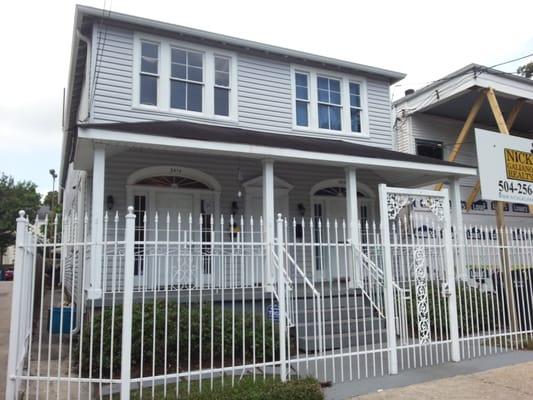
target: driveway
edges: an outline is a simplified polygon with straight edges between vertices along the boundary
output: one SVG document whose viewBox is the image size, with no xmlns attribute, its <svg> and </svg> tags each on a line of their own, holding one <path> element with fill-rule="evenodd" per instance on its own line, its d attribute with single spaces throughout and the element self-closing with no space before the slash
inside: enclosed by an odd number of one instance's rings
<svg viewBox="0 0 533 400">
<path fill-rule="evenodd" d="M 450 378 L 441 379 L 395 389 L 386 390 L 371 394 L 354 397 L 352 399 L 365 400 L 389 399 L 394 400 L 442 399 L 447 400 L 489 399 L 500 400 L 519 400 L 533 399 L 533 362 L 528 362 L 467 375 L 462 375 Z"/>
</svg>

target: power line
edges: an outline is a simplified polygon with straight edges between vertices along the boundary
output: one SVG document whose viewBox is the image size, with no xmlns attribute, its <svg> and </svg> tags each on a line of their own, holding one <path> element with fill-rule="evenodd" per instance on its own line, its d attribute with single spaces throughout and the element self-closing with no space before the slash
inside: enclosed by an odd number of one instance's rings
<svg viewBox="0 0 533 400">
<path fill-rule="evenodd" d="M 507 61 L 490 66 L 487 68 L 494 68 L 503 65 L 518 61 L 519 61 L 526 58 L 531 57 L 533 56 L 533 53 L 530 53 L 530 54 L 520 57 Z"/>
</svg>

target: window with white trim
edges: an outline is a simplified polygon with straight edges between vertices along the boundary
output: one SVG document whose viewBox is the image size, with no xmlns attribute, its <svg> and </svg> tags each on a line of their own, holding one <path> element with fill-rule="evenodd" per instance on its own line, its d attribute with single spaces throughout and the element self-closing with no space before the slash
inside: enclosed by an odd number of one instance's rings
<svg viewBox="0 0 533 400">
<path fill-rule="evenodd" d="M 170 88 L 170 107 L 174 109 L 179 109 L 191 111 L 202 112 L 203 108 L 203 88 L 204 84 L 203 77 L 203 68 L 204 62 L 202 53 L 178 48 L 171 48 L 171 65 Z"/>
<path fill-rule="evenodd" d="M 133 84 L 134 88 L 132 107 L 145 107 L 155 108 L 162 113 L 186 115 L 191 117 L 219 119 L 233 121 L 237 121 L 237 54 L 231 51 L 173 39 L 135 32 L 135 58 L 133 73 Z"/>
<path fill-rule="evenodd" d="M 305 127 L 309 126 L 309 89 L 308 74 L 297 72 L 295 74 L 295 93 L 296 121 L 296 125 Z"/>
<path fill-rule="evenodd" d="M 361 122 L 361 114 L 362 110 L 361 101 L 361 95 L 360 84 L 355 82 L 350 82 L 349 85 L 350 109 L 350 113 L 351 131 L 356 133 L 361 132 L 362 125 Z"/>
<path fill-rule="evenodd" d="M 341 95 L 341 84 L 340 80 L 319 76 L 317 77 L 318 123 L 319 128 L 324 129 L 340 131 L 342 130 L 341 114 L 342 114 Z"/>
<path fill-rule="evenodd" d="M 230 60 L 228 57 L 218 56 L 214 56 L 214 62 L 215 66 L 214 71 L 214 115 L 229 116 L 230 106 L 230 92 L 231 88 L 230 83 L 231 78 L 230 75 Z"/>
<path fill-rule="evenodd" d="M 354 76 L 340 73 L 333 73 L 308 67 L 293 66 L 292 71 L 293 93 L 293 128 L 297 130 L 301 129 L 312 131 L 343 135 L 368 135 L 368 121 L 366 91 L 366 79 Z"/>
<path fill-rule="evenodd" d="M 143 41 L 141 43 L 141 53 L 140 80 L 140 103 L 146 105 L 158 106 L 157 105 L 159 70 L 159 44 Z"/>
</svg>

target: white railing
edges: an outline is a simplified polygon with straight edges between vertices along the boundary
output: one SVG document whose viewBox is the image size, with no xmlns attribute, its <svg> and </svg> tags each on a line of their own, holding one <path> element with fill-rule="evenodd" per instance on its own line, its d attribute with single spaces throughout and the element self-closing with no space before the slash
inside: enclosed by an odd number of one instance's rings
<svg viewBox="0 0 533 400">
<path fill-rule="evenodd" d="M 427 215 L 400 217 L 391 223 L 390 242 L 393 281 L 386 282 L 382 262 L 384 250 L 381 230 L 374 224 L 366 224 L 359 232 L 361 245 L 355 248 L 346 233 L 346 222 L 311 219 L 277 220 L 277 234 L 273 243 L 264 242 L 262 221 L 205 216 L 191 217 L 136 218 L 133 214 L 105 218 L 103 240 L 95 244 L 102 247 L 102 296 L 89 298 L 91 258 L 88 219 L 74 217 L 69 221 L 46 221 L 39 236 L 24 217 L 18 220 L 12 321 L 6 397 L 46 398 L 56 393 L 65 398 L 103 397 L 121 391 L 123 398 L 128 398 L 130 390 L 139 390 L 141 396 L 151 396 L 159 384 L 165 393 L 181 394 L 211 387 L 220 381 L 233 386 L 245 373 L 255 378 L 307 376 L 334 382 L 387 374 L 387 356 L 393 344 L 398 350 L 400 370 L 450 361 L 450 319 L 446 298 L 456 295 L 461 359 L 520 348 L 533 336 L 533 229 L 510 228 L 499 232 L 490 227 L 465 227 L 464 236 L 452 238 L 456 274 L 455 287 L 450 289 L 443 256 L 445 241 L 442 227 Z M 385 339 L 387 313 L 384 296 L 385 285 L 392 285 L 395 331 L 394 344 Z M 516 283 L 510 298 L 508 274 Z"/>
</svg>

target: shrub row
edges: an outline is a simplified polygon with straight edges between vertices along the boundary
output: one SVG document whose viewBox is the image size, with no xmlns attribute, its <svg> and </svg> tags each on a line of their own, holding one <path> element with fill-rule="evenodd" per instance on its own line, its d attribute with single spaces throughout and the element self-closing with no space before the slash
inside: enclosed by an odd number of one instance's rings
<svg viewBox="0 0 533 400">
<path fill-rule="evenodd" d="M 193 304 L 189 314 L 189 307 L 170 301 L 165 311 L 165 301 L 147 304 L 134 304 L 132 323 L 132 353 L 131 357 L 132 377 L 139 376 L 142 367 L 144 376 L 151 374 L 155 359 L 155 374 L 162 374 L 166 363 L 168 373 L 189 369 L 195 370 L 201 362 L 204 367 L 211 365 L 211 353 L 214 366 L 220 366 L 223 358 L 225 366 L 231 365 L 233 359 L 237 365 L 244 360 L 250 363 L 255 352 L 256 362 L 272 361 L 274 344 L 278 339 L 277 325 L 257 314 L 253 320 L 252 311 L 232 314 L 230 310 L 222 310 L 218 305 L 212 309 L 206 305 L 201 308 Z M 87 376 L 91 367 L 93 376 L 101 375 L 118 377 L 120 373 L 122 326 L 122 307 L 116 306 L 113 320 L 112 310 L 108 307 L 102 312 L 96 312 L 92 322 L 85 321 L 83 330 L 81 366 L 83 375 Z M 91 332 L 93 337 L 92 342 L 92 364 L 91 361 Z M 272 335 L 273 329 L 275 335 L 273 344 Z M 75 351 L 79 352 L 79 341 Z M 263 328 L 266 334 L 263 339 Z M 200 358 L 200 344 L 202 349 Z"/>
</svg>

